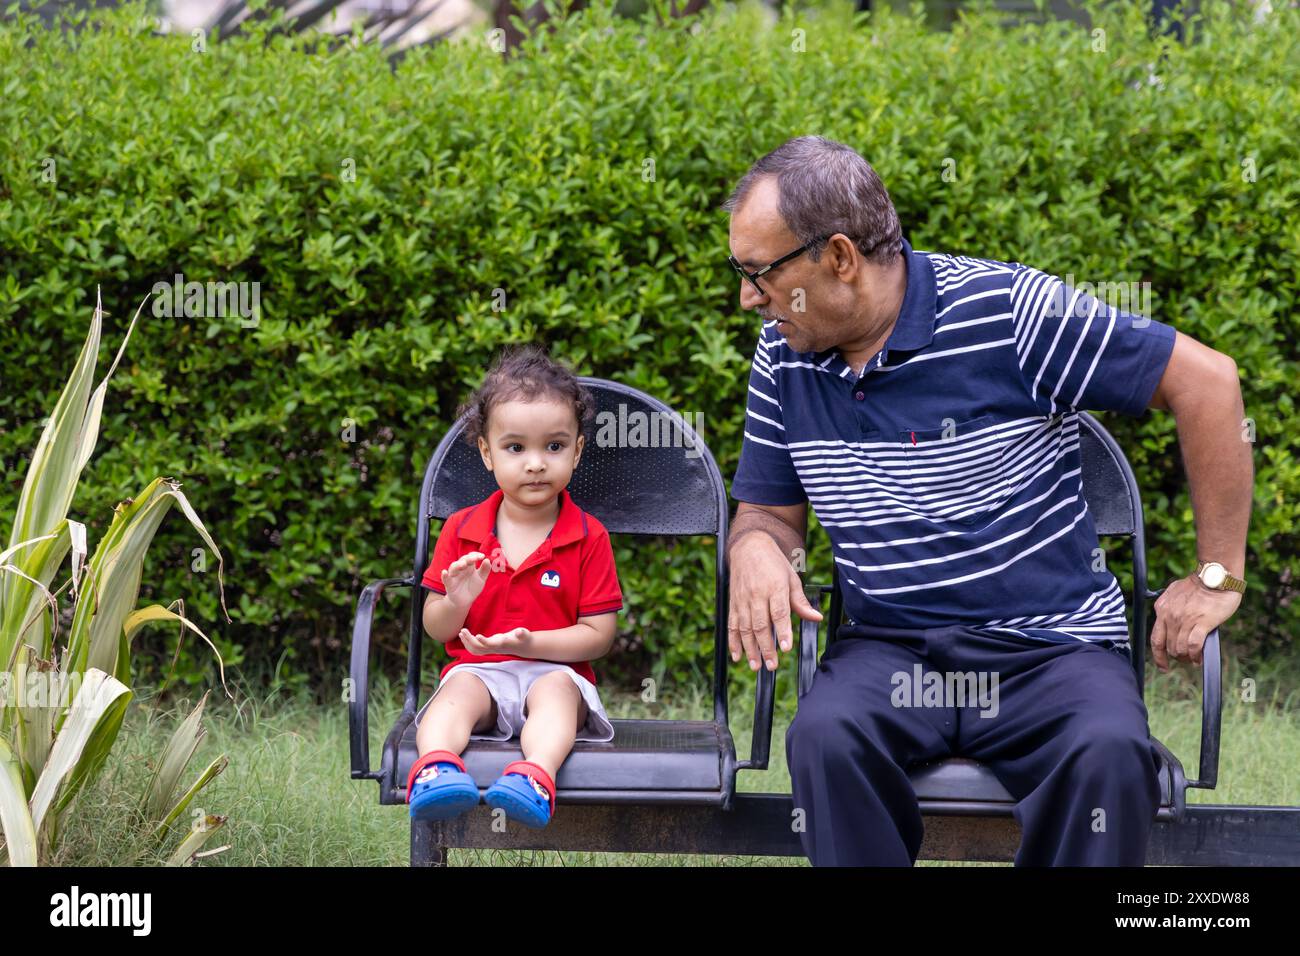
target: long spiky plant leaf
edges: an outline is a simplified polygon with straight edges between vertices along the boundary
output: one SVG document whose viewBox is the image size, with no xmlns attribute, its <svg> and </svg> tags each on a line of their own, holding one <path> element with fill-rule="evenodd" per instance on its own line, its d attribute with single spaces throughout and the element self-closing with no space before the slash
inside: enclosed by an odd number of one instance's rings
<svg viewBox="0 0 1300 956">
<path fill-rule="evenodd" d="M 113 740 L 94 734 L 101 725 L 120 725 L 121 716 L 132 693 L 125 685 L 100 670 L 92 669 L 87 671 L 38 780 L 30 802 L 34 826 L 39 836 L 48 811 L 57 799 L 60 806 L 65 806 L 75 794 L 77 785 L 85 779 L 86 773 L 76 774 L 78 767 L 96 766 L 111 747 Z"/>
<path fill-rule="evenodd" d="M 116 673 L 125 621 L 137 602 L 145 554 L 162 520 L 172 505 L 177 505 L 215 554 L 218 564 L 218 580 L 222 606 L 229 619 L 224 597 L 223 557 L 175 480 L 158 478 L 139 497 L 119 505 L 113 521 L 90 562 L 86 586 L 91 603 L 79 601 L 73 617 L 68 644 L 72 669 L 79 670 L 92 666 Z"/>
<path fill-rule="evenodd" d="M 76 488 L 78 474 L 76 466 L 80 459 L 81 433 L 91 388 L 102 328 L 102 305 L 97 293 L 97 305 L 88 334 L 72 374 L 68 380 L 42 433 L 29 464 L 10 536 L 10 545 L 46 533 L 65 516 Z"/>
<path fill-rule="evenodd" d="M 0 629 L 16 637 L 10 643 L 10 660 L 35 620 L 48 607 L 51 612 L 51 640 L 57 633 L 57 605 L 49 586 L 76 538 L 75 528 L 81 528 L 84 542 L 84 527 L 65 518 L 59 524 L 53 533 L 12 546 L 0 555 L 0 572 L 18 574 L 32 586 L 16 595 L 13 603 L 0 618 Z M 25 549 L 28 544 L 34 545 L 24 557 L 24 567 L 20 569 L 7 563 L 7 559 Z M 42 634 L 41 639 L 32 644 L 39 656 L 48 658 L 52 653 Z"/>
<path fill-rule="evenodd" d="M 83 429 L 102 327 L 102 304 L 97 293 L 97 305 L 87 336 L 73 370 L 42 433 L 28 466 L 10 534 L 10 547 L 53 532 L 66 517 L 79 479 Z M 28 570 L 24 575 L 9 575 L 0 578 L 0 660 L 11 661 L 18 636 L 14 622 L 21 613 L 16 608 L 26 608 L 32 588 L 29 582 L 34 575 Z M 21 568 L 25 566 L 27 551 L 23 549 L 8 562 Z"/>
<path fill-rule="evenodd" d="M 205 734 L 201 724 L 204 707 L 208 696 L 206 691 L 196 706 L 174 731 L 157 760 L 142 802 L 142 810 L 148 819 L 157 821 L 165 817 L 180 778 L 201 742 Z"/>
<path fill-rule="evenodd" d="M 10 866 L 36 866 L 38 861 L 36 828 L 29 807 L 18 759 L 10 749 L 4 738 L 0 736 L 0 827 L 5 839 L 5 849 Z"/>
<path fill-rule="evenodd" d="M 168 860 L 166 866 L 186 866 L 192 863 L 197 852 L 202 846 L 226 821 L 226 816 L 210 815 L 204 816 L 201 826 L 192 829 L 186 838 Z"/>
<path fill-rule="evenodd" d="M 166 831 L 181 815 L 185 811 L 196 795 L 216 777 L 225 770 L 229 763 L 229 758 L 223 754 L 210 763 L 181 798 L 177 802 L 155 829 L 156 835 Z"/>
<path fill-rule="evenodd" d="M 124 640 L 128 646 L 131 639 L 138 630 L 147 624 L 165 620 L 176 621 L 199 636 L 209 647 L 217 658 L 221 683 L 229 699 L 234 699 L 226 684 L 224 674 L 224 662 L 217 648 L 202 630 L 184 615 L 184 606 L 182 601 L 178 600 L 166 608 L 159 605 L 153 605 L 133 611 L 127 618 L 124 624 Z M 179 607 L 180 611 L 172 610 Z"/>
<path fill-rule="evenodd" d="M 86 408 L 80 435 L 79 455 L 75 474 L 79 475 L 89 460 L 97 443 L 103 405 L 109 382 L 124 353 L 137 320 L 149 297 L 145 297 L 130 323 L 117 353 L 108 371 L 99 385 L 91 395 Z"/>
</svg>

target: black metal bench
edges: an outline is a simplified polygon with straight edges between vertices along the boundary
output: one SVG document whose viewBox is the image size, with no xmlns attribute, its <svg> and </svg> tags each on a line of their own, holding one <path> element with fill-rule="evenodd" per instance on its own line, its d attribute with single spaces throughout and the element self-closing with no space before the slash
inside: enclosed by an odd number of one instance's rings
<svg viewBox="0 0 1300 956">
<path fill-rule="evenodd" d="M 547 828 L 496 827 L 485 805 L 449 821 L 412 824 L 411 865 L 443 864 L 449 847 L 801 856 L 790 794 L 737 793 L 737 772 L 768 768 L 776 677 L 763 668 L 756 678 L 754 726 L 749 759 L 738 760 L 728 720 L 727 588 L 729 577 L 725 554 L 729 509 L 725 485 L 713 456 L 690 427 L 661 402 L 633 388 L 602 379 L 581 378 L 597 399 L 598 413 L 644 414 L 651 422 L 677 422 L 673 429 L 697 447 L 601 447 L 591 436 L 569 488 L 574 501 L 603 521 L 612 535 L 713 536 L 716 551 L 712 720 L 614 720 L 615 740 L 605 743 L 578 742 L 557 776 L 557 813 Z M 413 573 L 368 584 L 359 598 L 354 626 L 351 669 L 350 735 L 352 778 L 378 781 L 381 804 L 405 805 L 405 781 L 416 755 L 414 718 L 420 703 L 423 592 L 418 583 L 430 554 L 430 522 L 487 497 L 497 486 L 462 436 L 459 420 L 439 444 L 426 468 L 419 503 Z M 1147 860 L 1153 863 L 1195 863 L 1254 862 L 1300 861 L 1300 812 L 1293 808 L 1187 807 L 1187 787 L 1213 788 L 1217 772 L 1221 705 L 1218 630 L 1209 635 L 1203 653 L 1204 692 L 1199 775 L 1189 782 L 1179 761 L 1160 742 L 1162 803 Z M 954 757 L 917 768 L 912 776 L 926 824 L 923 859 L 1011 860 L 1018 842 L 1018 827 L 1010 815 L 1015 802 L 985 766 Z M 1099 534 L 1130 539 L 1135 585 L 1146 599 L 1132 603 L 1135 678 L 1142 686 L 1148 601 L 1160 594 L 1147 588 L 1141 502 L 1131 469 L 1115 442 L 1094 418 L 1080 414 L 1084 492 Z M 403 707 L 383 744 L 378 771 L 370 769 L 368 722 L 369 637 L 376 605 L 386 588 L 411 588 L 408 661 Z M 492 784 L 505 762 L 521 757 L 516 740 L 505 742 L 472 741 L 462 757 L 481 789 Z M 819 625 L 799 622 L 799 697 L 809 686 L 817 663 Z M 837 580 L 829 585 L 809 585 L 805 591 L 815 608 L 831 595 L 826 639 L 833 640 L 842 610 Z"/>
</svg>

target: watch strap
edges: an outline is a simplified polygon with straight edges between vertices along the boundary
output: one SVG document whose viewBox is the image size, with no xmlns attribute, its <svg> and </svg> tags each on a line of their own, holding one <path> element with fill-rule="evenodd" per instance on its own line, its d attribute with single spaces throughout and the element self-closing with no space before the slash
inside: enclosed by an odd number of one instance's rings
<svg viewBox="0 0 1300 956">
<path fill-rule="evenodd" d="M 1219 587 L 1210 588 L 1214 590 L 1233 591 L 1244 594 L 1246 587 L 1246 583 L 1244 579 L 1234 576 L 1224 568 L 1224 580 Z M 1205 567 L 1212 562 L 1198 559 L 1198 564 L 1195 573 L 1199 579 Z M 1210 587 L 1202 579 L 1201 583 L 1208 588 Z"/>
</svg>

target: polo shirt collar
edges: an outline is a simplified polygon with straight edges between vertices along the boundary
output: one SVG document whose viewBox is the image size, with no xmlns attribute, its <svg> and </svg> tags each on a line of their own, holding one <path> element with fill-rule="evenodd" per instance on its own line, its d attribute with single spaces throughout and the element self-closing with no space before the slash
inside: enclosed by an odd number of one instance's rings
<svg viewBox="0 0 1300 956">
<path fill-rule="evenodd" d="M 887 363 L 891 351 L 915 351 L 928 345 L 933 339 L 937 298 L 934 271 L 928 255 L 914 251 L 904 237 L 901 252 L 907 273 L 906 287 L 898 318 L 883 348 L 882 363 Z M 850 369 L 840 355 L 838 346 L 814 354 L 818 362 L 832 356 L 837 372 Z"/>
<path fill-rule="evenodd" d="M 902 241 L 902 254 L 907 270 L 907 285 L 898 320 L 885 345 L 886 357 L 891 349 L 913 351 L 924 347 L 932 341 L 934 332 L 936 303 L 936 286 L 932 265 L 928 256 L 915 252 L 904 237 Z"/>
<path fill-rule="evenodd" d="M 572 500 L 567 488 L 560 491 L 560 508 L 556 523 L 548 535 L 553 549 L 581 539 L 587 535 L 585 514 Z M 494 532 L 498 510 L 504 497 L 504 492 L 498 488 L 490 497 L 478 505 L 460 527 L 459 537 L 481 544 Z"/>
</svg>

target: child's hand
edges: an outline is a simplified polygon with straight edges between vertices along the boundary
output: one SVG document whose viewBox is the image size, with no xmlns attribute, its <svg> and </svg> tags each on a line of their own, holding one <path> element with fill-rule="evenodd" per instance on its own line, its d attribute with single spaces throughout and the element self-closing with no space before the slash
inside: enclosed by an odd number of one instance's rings
<svg viewBox="0 0 1300 956">
<path fill-rule="evenodd" d="M 455 561 L 441 573 L 441 577 L 446 599 L 459 609 L 468 609 L 483 590 L 487 579 L 492 570 L 491 563 L 483 553 L 474 551 L 466 554 Z M 483 564 L 477 564 L 481 559 Z"/>
<path fill-rule="evenodd" d="M 507 632 L 486 637 L 474 634 L 465 628 L 461 629 L 458 636 L 463 645 L 472 653 L 479 656 L 494 654 L 510 654 L 522 656 L 532 638 L 529 629 L 519 627 Z"/>
</svg>

